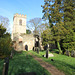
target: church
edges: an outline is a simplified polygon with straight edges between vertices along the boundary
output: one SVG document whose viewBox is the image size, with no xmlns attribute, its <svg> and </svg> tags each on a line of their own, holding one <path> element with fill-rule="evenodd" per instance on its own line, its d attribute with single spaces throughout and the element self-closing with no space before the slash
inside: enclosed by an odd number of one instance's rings
<svg viewBox="0 0 75 75">
<path fill-rule="evenodd" d="M 38 36 L 40 35 L 33 35 L 32 33 L 30 34 L 26 34 L 26 18 L 27 16 L 26 15 L 16 14 L 15 14 L 13 18 L 13 24 L 12 37 L 13 46 L 16 51 L 27 50 L 28 51 L 29 50 L 33 50 L 35 46 L 36 47 L 40 47 L 41 50 L 42 45 L 41 41 L 41 37 Z"/>
</svg>

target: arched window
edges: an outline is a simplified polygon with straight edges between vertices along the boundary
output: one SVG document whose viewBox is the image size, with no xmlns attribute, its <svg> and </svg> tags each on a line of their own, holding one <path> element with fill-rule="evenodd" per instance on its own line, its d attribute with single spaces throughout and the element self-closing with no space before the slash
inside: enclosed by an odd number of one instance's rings
<svg viewBox="0 0 75 75">
<path fill-rule="evenodd" d="M 19 23 L 19 25 L 22 25 L 22 20 L 20 18 Z"/>
</svg>

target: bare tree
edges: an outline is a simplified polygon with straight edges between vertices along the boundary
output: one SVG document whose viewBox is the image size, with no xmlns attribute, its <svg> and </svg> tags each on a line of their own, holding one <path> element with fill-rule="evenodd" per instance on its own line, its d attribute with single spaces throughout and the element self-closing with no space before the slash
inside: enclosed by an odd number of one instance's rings
<svg viewBox="0 0 75 75">
<path fill-rule="evenodd" d="M 40 35 L 43 30 L 45 26 L 44 23 L 41 22 L 43 22 L 41 18 L 35 18 L 30 20 L 29 20 L 27 24 L 27 27 L 32 30 L 30 31 L 33 31 L 33 34 L 37 34 Z"/>
<path fill-rule="evenodd" d="M 10 27 L 9 29 L 9 19 L 6 17 L 0 16 L 0 24 L 2 24 L 6 29 L 7 27 L 7 31 L 9 31 Z"/>
</svg>

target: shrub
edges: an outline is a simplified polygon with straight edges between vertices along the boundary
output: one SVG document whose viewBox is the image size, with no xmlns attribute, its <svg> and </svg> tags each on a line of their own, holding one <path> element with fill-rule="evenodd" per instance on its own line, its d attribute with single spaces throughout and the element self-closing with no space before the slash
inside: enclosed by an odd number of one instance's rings
<svg viewBox="0 0 75 75">
<path fill-rule="evenodd" d="M 4 57 L 9 56 L 12 49 L 11 44 L 11 39 L 7 37 L 8 38 L 0 38 L 0 57 Z"/>
<path fill-rule="evenodd" d="M 69 50 L 71 52 L 73 50 L 75 50 L 75 42 L 71 42 L 69 43 L 63 43 L 63 46 L 65 50 Z"/>
</svg>

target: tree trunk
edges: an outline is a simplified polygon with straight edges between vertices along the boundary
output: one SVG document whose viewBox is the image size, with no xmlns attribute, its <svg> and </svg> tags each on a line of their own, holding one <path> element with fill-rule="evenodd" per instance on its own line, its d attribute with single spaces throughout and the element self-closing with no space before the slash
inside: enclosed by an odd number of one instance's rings
<svg viewBox="0 0 75 75">
<path fill-rule="evenodd" d="M 57 41 L 57 46 L 59 50 L 59 54 L 61 54 L 62 53 L 59 41 Z"/>
</svg>

